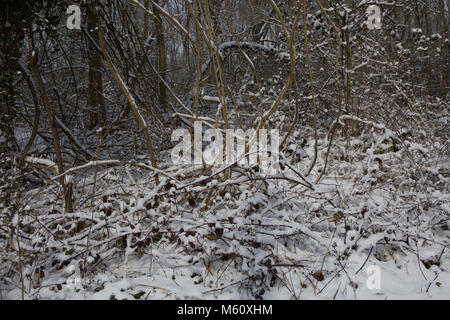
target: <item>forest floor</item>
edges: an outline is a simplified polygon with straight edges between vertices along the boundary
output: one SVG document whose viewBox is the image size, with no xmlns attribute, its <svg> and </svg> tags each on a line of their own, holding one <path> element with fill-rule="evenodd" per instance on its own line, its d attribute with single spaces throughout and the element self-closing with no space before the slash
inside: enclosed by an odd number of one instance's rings
<svg viewBox="0 0 450 320">
<path fill-rule="evenodd" d="M 449 109 L 429 111 L 419 128 L 395 132 L 382 127 L 366 129 L 357 137 L 337 139 L 334 143 L 326 176 L 314 183 L 321 173 L 315 170 L 305 179 L 299 172 L 307 172 L 314 144 L 313 137 L 307 137 L 307 144 L 300 151 L 294 139 L 287 159 L 297 156 L 301 160 L 294 166 L 285 166 L 277 178 L 262 180 L 261 173 L 248 169 L 245 173 L 234 171 L 230 180 L 221 180 L 189 175 L 195 168 L 167 167 L 159 185 L 155 186 L 154 176 L 133 166 L 107 168 L 76 178 L 76 213 L 62 214 L 57 184 L 28 191 L 22 215 L 12 220 L 12 224 L 21 228 L 20 250 L 1 250 L 0 286 L 3 299 L 20 299 L 23 294 L 26 299 L 364 299 L 450 299 L 450 205 L 448 137 Z M 323 155 L 319 154 L 317 168 L 323 168 Z M 1 248 L 7 248 L 7 240 L 0 240 Z M 22 270 L 12 270 L 19 260 Z M 318 144 L 324 146 L 328 142 L 322 137 Z"/>
</svg>

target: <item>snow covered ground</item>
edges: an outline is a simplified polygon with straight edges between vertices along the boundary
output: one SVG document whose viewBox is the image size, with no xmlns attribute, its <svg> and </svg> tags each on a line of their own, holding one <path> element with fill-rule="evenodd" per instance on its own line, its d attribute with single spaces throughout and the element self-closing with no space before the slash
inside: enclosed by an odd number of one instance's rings
<svg viewBox="0 0 450 320">
<path fill-rule="evenodd" d="M 450 299 L 450 219 L 449 166 L 447 132 L 439 137 L 434 135 L 437 125 L 414 131 L 393 132 L 380 126 L 366 130 L 360 137 L 335 141 L 327 173 L 319 182 L 320 172 L 315 170 L 306 178 L 299 172 L 305 172 L 311 162 L 307 155 L 313 154 L 312 138 L 300 152 L 294 143 L 286 154 L 288 160 L 300 153 L 301 161 L 294 165 L 285 165 L 280 175 L 265 177 L 249 167 L 246 171 L 234 170 L 230 179 L 219 179 L 211 172 L 203 177 L 195 173 L 195 167 L 164 168 L 168 176 L 160 175 L 161 183 L 155 187 L 154 175 L 134 165 L 105 168 L 95 174 L 91 172 L 76 176 L 76 213 L 62 214 L 57 184 L 28 192 L 22 214 L 11 219 L 11 225 L 20 229 L 20 248 L 6 236 L 1 238 L 0 289 L 5 299 L 51 299 Z M 439 124 L 448 127 L 448 116 L 442 116 Z M 324 154 L 320 154 L 318 168 L 323 168 Z M 325 145 L 328 141 L 321 139 L 319 143 Z"/>
</svg>

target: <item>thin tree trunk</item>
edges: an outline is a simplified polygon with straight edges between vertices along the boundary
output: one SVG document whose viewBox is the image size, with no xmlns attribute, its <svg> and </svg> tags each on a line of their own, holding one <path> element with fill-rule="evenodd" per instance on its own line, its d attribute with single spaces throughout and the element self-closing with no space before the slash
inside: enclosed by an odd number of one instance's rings
<svg viewBox="0 0 450 320">
<path fill-rule="evenodd" d="M 55 117 L 54 111 L 50 103 L 46 90 L 44 82 L 37 64 L 37 58 L 38 54 L 32 39 L 31 22 L 30 23 L 30 68 L 32 71 L 35 80 L 38 85 L 42 100 L 46 110 L 49 119 L 50 127 L 53 136 L 53 140 L 56 156 L 58 171 L 58 175 L 60 175 L 64 172 L 62 154 L 58 129 L 56 122 Z M 63 189 L 64 207 L 64 212 L 68 213 L 73 212 L 72 198 L 71 193 L 66 187 L 64 177 L 59 179 Z"/>
<path fill-rule="evenodd" d="M 149 25 L 150 27 L 149 15 L 144 12 L 143 15 L 144 22 L 143 23 L 143 31 L 141 35 L 141 40 L 144 44 L 149 34 Z M 150 2 L 149 0 L 145 0 L 144 3 L 145 8 L 149 9 Z"/>
<path fill-rule="evenodd" d="M 153 11 L 155 15 L 155 22 L 156 34 L 158 50 L 158 58 L 159 63 L 158 71 L 165 82 L 166 81 L 167 61 L 166 48 L 162 22 L 160 12 L 157 6 L 153 5 Z M 167 105 L 167 92 L 166 87 L 163 82 L 163 81 L 159 81 L 159 101 L 160 107 L 164 110 L 168 110 Z"/>
<path fill-rule="evenodd" d="M 102 93 L 103 84 L 101 67 L 102 68 L 101 56 L 95 47 L 99 45 L 98 32 L 96 31 L 97 23 L 97 17 L 93 12 L 92 7 L 88 7 L 87 20 L 88 32 L 94 41 L 95 44 L 88 40 L 88 62 L 89 66 L 88 83 L 88 96 L 89 118 L 89 122 L 88 127 L 91 129 L 99 125 L 104 125 L 106 122 L 106 111 L 104 105 L 104 101 Z M 95 6 L 97 2 L 95 2 L 90 6 Z"/>
</svg>

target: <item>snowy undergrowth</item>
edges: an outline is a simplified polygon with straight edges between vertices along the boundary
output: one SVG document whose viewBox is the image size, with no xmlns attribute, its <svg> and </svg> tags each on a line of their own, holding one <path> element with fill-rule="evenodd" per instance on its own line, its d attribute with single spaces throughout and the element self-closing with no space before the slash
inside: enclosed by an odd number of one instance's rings
<svg viewBox="0 0 450 320">
<path fill-rule="evenodd" d="M 357 138 L 339 138 L 332 150 L 327 174 L 318 183 L 314 183 L 321 172 L 315 170 L 305 179 L 300 173 L 305 172 L 311 161 L 303 156 L 312 153 L 311 140 L 300 153 L 301 162 L 288 166 L 290 159 L 299 155 L 289 147 L 281 174 L 269 177 L 261 175 L 256 168 L 234 169 L 229 178 L 209 172 L 200 174 L 198 168 L 166 168 L 157 187 L 152 174 L 132 166 L 115 167 L 75 178 L 76 213 L 62 214 L 58 186 L 54 184 L 30 192 L 22 199 L 18 215 L 8 208 L 3 208 L 3 219 L 9 219 L 10 229 L 2 227 L 0 236 L 1 254 L 1 292 L 3 298 L 18 299 L 23 294 L 26 299 L 46 298 L 85 299 L 243 299 L 346 299 L 449 298 L 450 276 L 449 228 L 450 224 L 449 164 L 446 135 L 441 139 L 422 131 L 437 129 L 425 126 L 423 130 L 394 132 L 381 128 L 368 128 Z M 374 265 L 380 269 L 380 289 L 369 289 L 367 268 Z M 315 168 L 323 169 L 323 154 Z M 444 117 L 439 124 L 446 127 L 449 119 Z"/>
</svg>

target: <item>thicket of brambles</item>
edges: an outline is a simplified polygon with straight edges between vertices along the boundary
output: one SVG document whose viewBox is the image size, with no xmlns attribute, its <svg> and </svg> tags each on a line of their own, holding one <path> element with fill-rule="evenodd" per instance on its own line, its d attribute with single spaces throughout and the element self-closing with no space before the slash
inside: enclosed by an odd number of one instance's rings
<svg viewBox="0 0 450 320">
<path fill-rule="evenodd" d="M 93 0 L 81 1 L 81 29 L 68 30 L 66 9 L 73 1 L 7 0 L 0 3 L 0 260 L 0 288 L 6 291 L 18 289 L 22 298 L 37 298 L 44 286 L 60 292 L 62 283 L 46 280 L 49 275 L 62 274 L 72 265 L 84 280 L 109 270 L 112 261 L 128 261 L 129 256 L 151 255 L 155 247 L 166 246 L 161 256 L 178 251 L 180 261 L 191 264 L 200 261 L 207 275 L 218 272 L 217 283 L 207 284 L 212 294 L 236 285 L 258 299 L 278 284 L 297 297 L 296 286 L 288 280 L 293 269 L 299 272 L 301 288 L 313 287 L 315 295 L 325 289 L 323 280 L 342 274 L 353 252 L 376 253 L 379 260 L 398 259 L 402 252 L 427 244 L 442 248 L 442 254 L 422 259 L 425 266 L 438 265 L 448 249 L 448 242 L 435 240 L 435 231 L 448 232 L 448 164 L 448 114 L 450 65 L 449 2 L 444 0 L 391 1 L 263 0 Z M 177 127 L 192 130 L 197 119 L 210 128 L 280 129 L 280 174 L 265 176 L 254 166 L 233 165 L 226 168 L 175 166 L 170 162 L 171 134 Z M 333 257 L 336 269 L 300 262 L 294 247 L 316 257 Z M 367 28 L 367 7 L 373 3 L 381 8 L 381 30 Z M 219 280 L 230 265 L 242 277 Z M 369 201 L 375 196 L 383 198 L 383 211 Z M 394 209 L 388 202 L 391 193 L 396 195 Z M 344 180 L 351 184 L 351 191 L 341 187 Z"/>
</svg>

